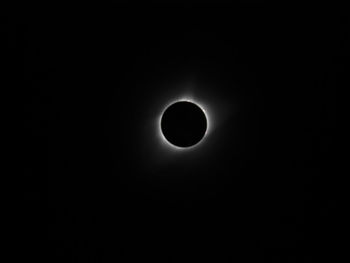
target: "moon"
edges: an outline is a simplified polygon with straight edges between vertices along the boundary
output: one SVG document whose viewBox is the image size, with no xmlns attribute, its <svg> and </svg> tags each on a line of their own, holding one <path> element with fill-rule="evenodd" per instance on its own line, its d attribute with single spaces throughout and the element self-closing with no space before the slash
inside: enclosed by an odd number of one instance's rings
<svg viewBox="0 0 350 263">
<path fill-rule="evenodd" d="M 160 129 L 163 136 L 169 145 L 182 149 L 188 149 L 193 147 L 200 143 L 206 135 L 208 126 L 208 122 L 207 117 L 204 110 L 200 106 L 193 102 L 185 100 L 181 101 L 177 101 L 169 105 L 164 111 L 161 117 L 160 124 Z"/>
</svg>

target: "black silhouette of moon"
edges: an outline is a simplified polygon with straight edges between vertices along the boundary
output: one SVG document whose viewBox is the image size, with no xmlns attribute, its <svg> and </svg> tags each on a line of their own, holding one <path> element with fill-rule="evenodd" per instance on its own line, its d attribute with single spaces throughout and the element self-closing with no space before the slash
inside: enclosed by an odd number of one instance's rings
<svg viewBox="0 0 350 263">
<path fill-rule="evenodd" d="M 186 101 L 179 101 L 172 104 L 165 110 L 161 118 L 161 131 L 167 141 L 173 145 L 178 147 L 185 148 L 193 146 L 197 144 L 202 140 L 206 133 L 207 127 L 207 120 L 206 116 L 204 112 L 199 106 L 192 102 Z"/>
</svg>

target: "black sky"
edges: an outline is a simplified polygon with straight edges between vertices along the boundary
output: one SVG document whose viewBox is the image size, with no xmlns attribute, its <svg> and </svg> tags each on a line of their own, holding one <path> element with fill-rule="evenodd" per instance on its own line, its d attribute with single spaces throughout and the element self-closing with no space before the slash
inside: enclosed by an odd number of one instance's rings
<svg viewBox="0 0 350 263">
<path fill-rule="evenodd" d="M 26 149 L 23 154 L 28 156 L 25 167 L 27 189 L 24 196 L 30 219 L 47 228 L 48 262 L 292 262 L 316 262 L 319 258 L 332 258 L 331 241 L 335 235 L 331 225 L 336 221 L 337 207 L 335 199 L 336 150 L 335 146 L 336 124 L 336 88 L 341 86 L 348 43 L 347 20 L 340 14 L 322 14 L 275 12 L 259 3 L 256 7 L 211 8 L 112 8 L 19 15 L 8 16 L 8 46 L 16 72 L 15 83 L 26 87 L 24 108 Z M 150 134 L 141 132 L 153 113 L 152 103 L 163 99 L 163 94 L 175 92 L 172 85 L 161 87 L 153 84 L 194 77 L 197 84 L 204 83 L 203 92 L 209 91 L 238 109 L 233 115 L 226 111 L 227 117 L 212 135 L 211 144 L 202 152 L 195 152 L 166 161 L 160 152 L 158 162 L 148 163 L 147 154 L 157 156 L 156 146 L 148 142 Z M 196 92 L 202 92 L 199 84 Z"/>
</svg>

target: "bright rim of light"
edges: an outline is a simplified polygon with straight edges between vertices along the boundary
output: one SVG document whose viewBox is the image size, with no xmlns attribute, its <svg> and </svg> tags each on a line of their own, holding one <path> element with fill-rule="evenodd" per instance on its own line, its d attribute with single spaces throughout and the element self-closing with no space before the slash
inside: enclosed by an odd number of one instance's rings
<svg viewBox="0 0 350 263">
<path fill-rule="evenodd" d="M 211 120 L 207 110 L 205 110 L 204 104 L 194 100 L 190 98 L 181 98 L 168 103 L 167 105 L 161 113 L 158 119 L 158 129 L 159 136 L 160 136 L 163 143 L 171 147 L 176 150 L 189 150 L 201 144 L 203 140 L 204 140 L 211 130 Z M 161 120 L 164 113 L 170 106 L 179 102 L 189 102 L 194 104 L 198 106 L 203 112 L 206 118 L 207 124 L 206 130 L 204 135 L 202 139 L 197 143 L 191 146 L 187 147 L 180 147 L 173 144 L 168 141 L 163 134 L 161 128 Z"/>
</svg>

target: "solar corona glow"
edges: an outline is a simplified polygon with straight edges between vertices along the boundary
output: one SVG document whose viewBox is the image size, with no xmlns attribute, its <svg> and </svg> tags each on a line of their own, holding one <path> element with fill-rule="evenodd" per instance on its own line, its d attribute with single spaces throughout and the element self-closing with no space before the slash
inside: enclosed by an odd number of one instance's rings
<svg viewBox="0 0 350 263">
<path fill-rule="evenodd" d="M 175 165 L 179 163 L 186 165 L 190 165 L 197 161 L 215 154 L 222 149 L 218 146 L 223 137 L 223 126 L 236 110 L 231 106 L 236 103 L 228 102 L 227 97 L 224 92 L 218 92 L 212 84 L 208 81 L 200 81 L 200 78 L 193 80 L 189 78 L 180 79 L 177 75 L 176 78 L 166 81 L 154 82 L 155 92 L 148 97 L 145 97 L 145 104 L 148 103 L 144 110 L 139 109 L 143 116 L 140 120 L 140 128 L 138 131 L 137 142 L 130 152 L 140 156 L 140 160 L 139 165 L 143 165 L 153 173 L 159 169 L 163 169 L 168 165 Z M 175 104 L 183 105 L 187 103 L 196 105 L 192 107 L 196 109 L 192 114 L 187 115 L 187 107 L 174 110 Z M 168 115 L 163 115 L 166 111 Z"/>
<path fill-rule="evenodd" d="M 203 144 L 211 130 L 211 119 L 205 106 L 197 101 L 193 99 L 189 98 L 185 97 L 187 98 L 180 98 L 173 101 L 167 104 L 163 109 L 160 114 L 158 118 L 158 134 L 160 138 L 163 145 L 168 147 L 170 149 L 177 151 L 188 151 L 193 149 Z M 176 145 L 170 142 L 169 141 L 164 135 L 162 129 L 162 118 L 164 114 L 167 110 L 170 107 L 176 104 L 180 104 L 183 102 L 187 102 L 193 104 L 201 110 L 205 117 L 205 123 L 206 125 L 204 133 L 202 137 L 197 142 L 192 145 L 184 147 Z"/>
</svg>

